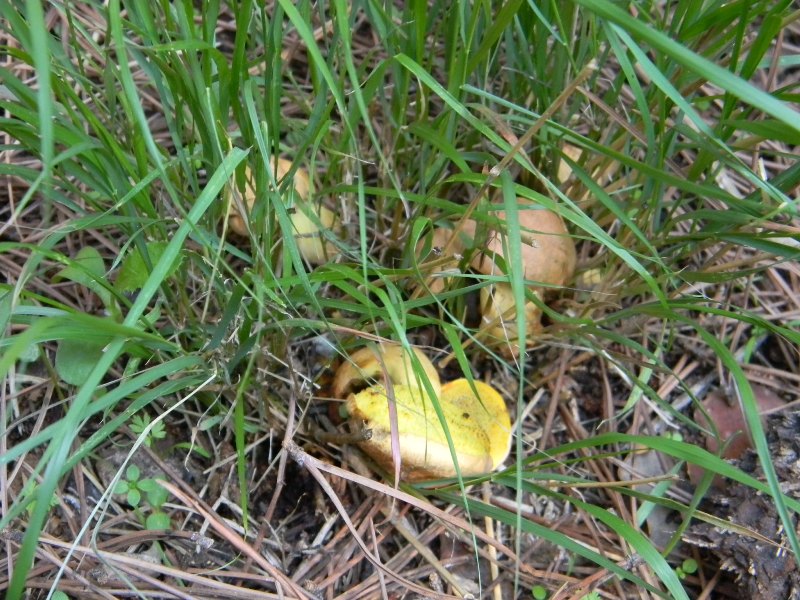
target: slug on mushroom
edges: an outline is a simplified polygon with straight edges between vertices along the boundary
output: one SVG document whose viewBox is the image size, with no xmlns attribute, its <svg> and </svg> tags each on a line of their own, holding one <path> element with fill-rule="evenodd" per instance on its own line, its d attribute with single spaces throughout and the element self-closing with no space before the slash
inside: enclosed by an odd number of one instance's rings
<svg viewBox="0 0 800 600">
<path fill-rule="evenodd" d="M 351 355 L 352 362 L 343 363 L 334 380 L 334 394 L 339 397 L 359 382 L 383 372 L 390 379 L 391 392 L 382 384 L 375 384 L 347 396 L 346 407 L 350 421 L 355 427 L 371 430 L 371 437 L 358 442 L 359 447 L 387 471 L 393 471 L 393 457 L 391 435 L 393 425 L 388 403 L 394 400 L 402 480 L 415 481 L 456 476 L 456 470 L 444 431 L 426 387 L 411 369 L 412 359 L 400 345 L 386 344 L 376 349 L 366 348 Z M 435 394 L 450 433 L 461 474 L 467 476 L 482 474 L 498 468 L 509 454 L 511 440 L 511 422 L 505 403 L 497 391 L 485 383 L 460 379 L 441 385 L 439 377 L 429 359 L 417 349 L 412 349 Z"/>
<path fill-rule="evenodd" d="M 290 214 L 296 244 L 299 252 L 306 261 L 316 265 L 323 264 L 327 259 L 336 255 L 337 251 L 331 243 L 325 240 L 320 227 L 334 231 L 337 221 L 333 212 L 323 205 L 309 201 L 310 184 L 309 177 L 305 169 L 299 168 L 295 171 L 292 184 L 296 195 L 293 209 Z M 249 236 L 249 229 L 245 221 L 246 215 L 242 215 L 237 207 L 236 203 L 232 202 L 230 188 L 224 196 L 228 206 L 228 222 L 231 230 L 239 236 L 245 237 Z M 248 164 L 245 171 L 245 191 L 243 199 L 248 215 L 253 209 L 257 201 L 252 171 Z M 282 158 L 277 158 L 277 169 L 274 157 L 270 157 L 270 168 L 275 174 L 276 183 L 280 184 L 292 168 L 292 162 Z M 310 217 L 311 212 L 316 215 L 318 222 Z"/>
</svg>

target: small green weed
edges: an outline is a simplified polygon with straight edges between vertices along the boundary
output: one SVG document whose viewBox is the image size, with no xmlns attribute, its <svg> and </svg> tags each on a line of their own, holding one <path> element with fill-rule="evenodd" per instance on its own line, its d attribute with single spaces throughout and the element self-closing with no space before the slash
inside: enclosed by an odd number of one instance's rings
<svg viewBox="0 0 800 600">
<path fill-rule="evenodd" d="M 143 443 L 148 447 L 152 447 L 154 441 L 166 438 L 167 432 L 163 419 L 159 419 L 153 423 L 151 428 L 147 433 Z M 142 435 L 151 425 L 151 418 L 148 413 L 134 415 L 131 420 L 130 427 L 131 431 L 138 435 Z"/>
<path fill-rule="evenodd" d="M 118 481 L 113 493 L 125 496 L 128 504 L 134 508 L 141 518 L 141 504 L 143 500 L 149 507 L 151 511 L 144 519 L 145 526 L 149 529 L 167 529 L 170 525 L 170 518 L 162 509 L 168 498 L 168 493 L 165 488 L 158 484 L 157 478 L 149 478 L 141 479 L 141 473 L 139 467 L 135 465 L 129 465 L 125 472 L 125 478 Z"/>
</svg>

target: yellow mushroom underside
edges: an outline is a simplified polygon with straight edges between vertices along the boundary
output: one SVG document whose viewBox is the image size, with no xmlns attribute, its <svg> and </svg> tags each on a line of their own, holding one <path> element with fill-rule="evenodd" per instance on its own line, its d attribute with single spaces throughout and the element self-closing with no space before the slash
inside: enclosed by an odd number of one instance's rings
<svg viewBox="0 0 800 600">
<path fill-rule="evenodd" d="M 499 467 L 509 452 L 511 424 L 505 403 L 496 391 L 482 382 L 473 382 L 480 399 L 465 378 L 442 385 L 439 403 L 447 422 L 462 475 L 467 476 L 485 473 Z M 409 481 L 456 476 L 456 471 L 443 428 L 428 396 L 418 388 L 405 385 L 394 385 L 393 390 L 397 411 L 397 424 L 403 478 Z M 377 385 L 349 396 L 347 406 L 351 418 L 361 420 L 366 428 L 372 430 L 372 439 L 358 445 L 389 472 L 393 470 L 391 443 L 391 427 L 386 390 L 383 386 Z"/>
</svg>

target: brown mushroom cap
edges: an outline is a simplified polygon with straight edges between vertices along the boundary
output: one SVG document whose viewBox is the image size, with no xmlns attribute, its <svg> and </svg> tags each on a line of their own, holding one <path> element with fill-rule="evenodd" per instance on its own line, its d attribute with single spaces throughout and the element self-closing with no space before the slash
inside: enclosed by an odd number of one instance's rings
<svg viewBox="0 0 800 600">
<path fill-rule="evenodd" d="M 523 265 L 523 274 L 526 280 L 557 286 L 562 286 L 570 280 L 574 273 L 576 262 L 576 252 L 574 244 L 561 217 L 552 211 L 534 207 L 521 206 L 517 214 L 521 230 L 521 254 Z M 505 256 L 505 235 L 491 229 L 486 245 L 486 250 L 476 254 L 471 264 L 474 269 L 485 274 L 499 274 L 500 270 L 494 262 L 494 256 Z M 506 211 L 498 210 L 494 214 L 502 222 L 506 217 Z"/>
<path fill-rule="evenodd" d="M 446 269 L 453 267 L 458 263 L 464 250 L 465 246 L 460 234 L 453 240 L 454 230 L 443 227 L 436 227 L 430 234 L 431 253 L 427 257 L 421 255 L 428 240 L 422 239 L 418 242 L 415 251 L 417 258 L 427 263 L 435 260 L 439 268 L 435 271 L 428 271 L 429 279 L 429 289 L 434 294 L 439 294 L 444 290 L 450 278 L 446 273 Z M 442 254 L 446 247 L 450 251 L 446 254 Z M 468 234 L 470 238 L 474 232 L 474 227 L 473 232 Z"/>
<path fill-rule="evenodd" d="M 576 255 L 575 246 L 561 217 L 552 211 L 528 204 L 521 205 L 518 215 L 521 231 L 521 256 L 523 264 L 523 275 L 528 280 L 554 286 L 565 285 L 573 276 L 576 263 Z M 505 234 L 489 227 L 486 241 L 481 240 L 481 248 L 477 250 L 471 262 L 471 267 L 480 273 L 498 275 L 502 272 L 495 262 L 495 256 L 505 256 Z M 443 247 L 449 243 L 451 251 L 456 254 L 461 254 L 470 246 L 469 239 L 475 240 L 477 229 L 476 221 L 468 220 L 463 224 L 461 233 L 450 243 L 454 231 L 441 227 L 436 228 L 432 235 L 432 243 L 434 247 Z M 501 223 L 506 219 L 506 210 L 499 209 L 491 212 Z M 417 247 L 417 253 L 421 252 L 424 242 L 420 242 Z"/>
<path fill-rule="evenodd" d="M 521 230 L 520 250 L 523 274 L 526 280 L 551 286 L 563 286 L 573 277 L 576 261 L 576 253 L 574 244 L 561 217 L 555 213 L 545 209 L 523 207 L 517 212 Z M 510 284 L 499 282 L 481 289 L 481 301 L 482 327 L 488 339 L 502 342 L 500 349 L 506 356 L 517 356 L 520 351 L 518 341 L 520 337 L 516 322 L 517 307 Z M 486 250 L 476 253 L 471 263 L 472 268 L 485 274 L 500 274 L 501 270 L 495 262 L 496 256 L 505 256 L 504 244 L 508 244 L 504 235 L 493 229 L 489 231 Z M 541 329 L 541 310 L 534 302 L 526 301 L 523 308 L 526 319 L 526 333 L 531 337 Z M 533 291 L 541 300 L 547 290 L 541 287 L 534 287 Z M 501 221 L 505 219 L 506 211 L 498 210 L 495 214 Z M 510 265 L 505 266 L 510 272 Z"/>
</svg>

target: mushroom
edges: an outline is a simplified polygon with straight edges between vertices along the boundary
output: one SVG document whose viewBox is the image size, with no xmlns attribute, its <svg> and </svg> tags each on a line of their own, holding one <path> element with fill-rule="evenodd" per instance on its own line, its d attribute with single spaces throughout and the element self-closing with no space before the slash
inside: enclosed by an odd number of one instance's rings
<svg viewBox="0 0 800 600">
<path fill-rule="evenodd" d="M 406 482 L 457 476 L 456 470 L 445 433 L 427 389 L 411 369 L 411 360 L 406 350 L 397 345 L 383 345 L 378 349 L 367 348 L 357 352 L 338 371 L 334 380 L 334 394 L 340 396 L 366 377 L 384 372 L 390 380 L 391 392 L 383 384 L 376 384 L 348 395 L 346 405 L 349 420 L 355 426 L 372 432 L 368 439 L 359 438 L 358 445 L 381 466 L 391 473 L 395 456 L 400 456 L 401 476 Z M 485 383 L 461 378 L 440 386 L 439 377 L 429 359 L 417 349 L 412 349 L 429 381 L 448 427 L 462 477 L 483 474 L 499 467 L 508 455 L 511 441 L 511 422 L 505 403 L 497 391 Z M 392 429 L 397 432 L 399 448 L 392 452 Z M 391 417 L 389 402 L 394 402 L 396 418 Z"/>
<path fill-rule="evenodd" d="M 445 227 L 437 226 L 430 234 L 431 254 L 435 256 L 433 261 L 425 261 L 426 271 L 430 278 L 429 289 L 432 294 L 439 294 L 444 290 L 450 279 L 449 274 L 455 270 L 449 268 L 460 260 L 465 247 L 460 233 L 453 241 L 454 231 Z M 422 256 L 429 239 L 423 238 L 416 244 L 415 253 L 418 260 L 428 258 Z M 442 255 L 445 248 L 449 249 L 448 256 Z M 467 233 L 468 237 L 472 237 L 473 233 Z"/>
<path fill-rule="evenodd" d="M 521 228 L 521 252 L 524 279 L 541 283 L 544 287 L 533 287 L 532 292 L 542 302 L 548 287 L 563 286 L 573 277 L 576 261 L 575 246 L 560 216 L 551 211 L 534 206 L 522 199 L 518 215 Z M 502 342 L 502 351 L 508 356 L 516 356 L 521 352 L 518 344 L 519 336 L 516 323 L 516 303 L 511 286 L 507 283 L 495 283 L 480 289 L 480 302 L 482 321 L 481 329 L 489 340 Z M 490 228 L 485 242 L 481 241 L 470 263 L 471 269 L 487 275 L 503 274 L 494 260 L 498 257 L 505 257 L 504 235 L 495 228 Z M 477 223 L 473 220 L 467 220 L 460 228 L 457 238 L 453 239 L 453 230 L 438 226 L 432 233 L 432 246 L 441 248 L 448 245 L 455 257 L 465 252 L 467 248 L 476 246 Z M 529 300 L 524 306 L 527 335 L 533 335 L 541 329 L 541 310 L 537 304 Z M 439 276 L 430 282 L 429 288 L 433 294 L 441 293 L 448 278 Z M 492 211 L 501 222 L 506 218 L 505 210 Z M 418 257 L 425 246 L 421 241 L 415 249 Z"/>
<path fill-rule="evenodd" d="M 391 343 L 385 343 L 378 346 L 365 347 L 353 353 L 338 369 L 334 377 L 332 392 L 335 398 L 342 398 L 359 384 L 371 379 L 382 380 L 384 372 L 392 384 L 407 385 L 415 387 L 425 387 L 424 382 L 416 375 L 411 357 L 402 345 Z M 441 389 L 440 379 L 438 373 L 426 355 L 416 348 L 412 347 L 412 351 L 435 393 L 439 393 Z"/>
<path fill-rule="evenodd" d="M 290 215 L 297 247 L 302 257 L 311 264 L 323 264 L 328 258 L 337 254 L 333 245 L 324 240 L 320 225 L 324 228 L 331 230 L 336 226 L 336 218 L 333 212 L 323 205 L 309 202 L 310 181 L 306 169 L 298 168 L 293 176 L 293 186 L 296 193 L 293 211 Z M 241 214 L 236 204 L 231 199 L 229 189 L 226 194 L 229 225 L 233 232 L 243 237 L 248 237 L 248 227 L 245 221 L 246 215 Z M 256 197 L 252 171 L 248 164 L 245 171 L 245 187 L 244 202 L 248 215 L 255 205 Z M 270 157 L 270 168 L 275 170 L 276 180 L 279 184 L 292 168 L 292 161 L 278 157 L 276 170 L 274 157 Z M 311 213 L 316 214 L 317 220 L 310 218 Z"/>
<path fill-rule="evenodd" d="M 231 182 L 225 189 L 223 193 L 223 199 L 227 207 L 227 211 L 228 225 L 233 232 L 238 235 L 244 237 L 248 237 L 248 228 L 245 222 L 245 218 L 240 211 L 238 203 L 233 201 L 233 194 L 239 191 L 234 192 L 235 183 Z M 251 212 L 255 202 L 255 191 L 252 179 L 252 170 L 248 164 L 245 170 L 245 193 L 242 199 L 247 210 L 247 215 Z"/>
<path fill-rule="evenodd" d="M 521 254 L 524 278 L 548 286 L 563 286 L 573 277 L 576 261 L 575 246 L 560 216 L 551 211 L 523 205 L 517 214 L 521 229 Z M 490 340 L 502 340 L 504 353 L 516 357 L 521 352 L 518 344 L 519 336 L 516 321 L 516 304 L 510 283 L 495 283 L 481 289 L 482 329 Z M 496 257 L 505 257 L 504 235 L 495 230 L 491 230 L 485 249 L 475 255 L 471 263 L 472 268 L 484 274 L 499 274 L 500 270 L 495 262 Z M 541 329 L 541 308 L 528 299 L 524 306 L 527 335 L 533 335 Z M 534 287 L 533 293 L 542 301 L 547 287 Z M 495 214 L 501 221 L 505 219 L 506 211 L 500 210 Z"/>
<path fill-rule="evenodd" d="M 564 158 L 560 158 L 557 168 L 557 179 L 560 184 L 564 184 L 569 179 L 573 172 L 571 167 Z M 561 149 L 564 156 L 575 162 L 577 162 L 582 158 L 583 150 L 571 144 L 565 142 Z"/>
</svg>

